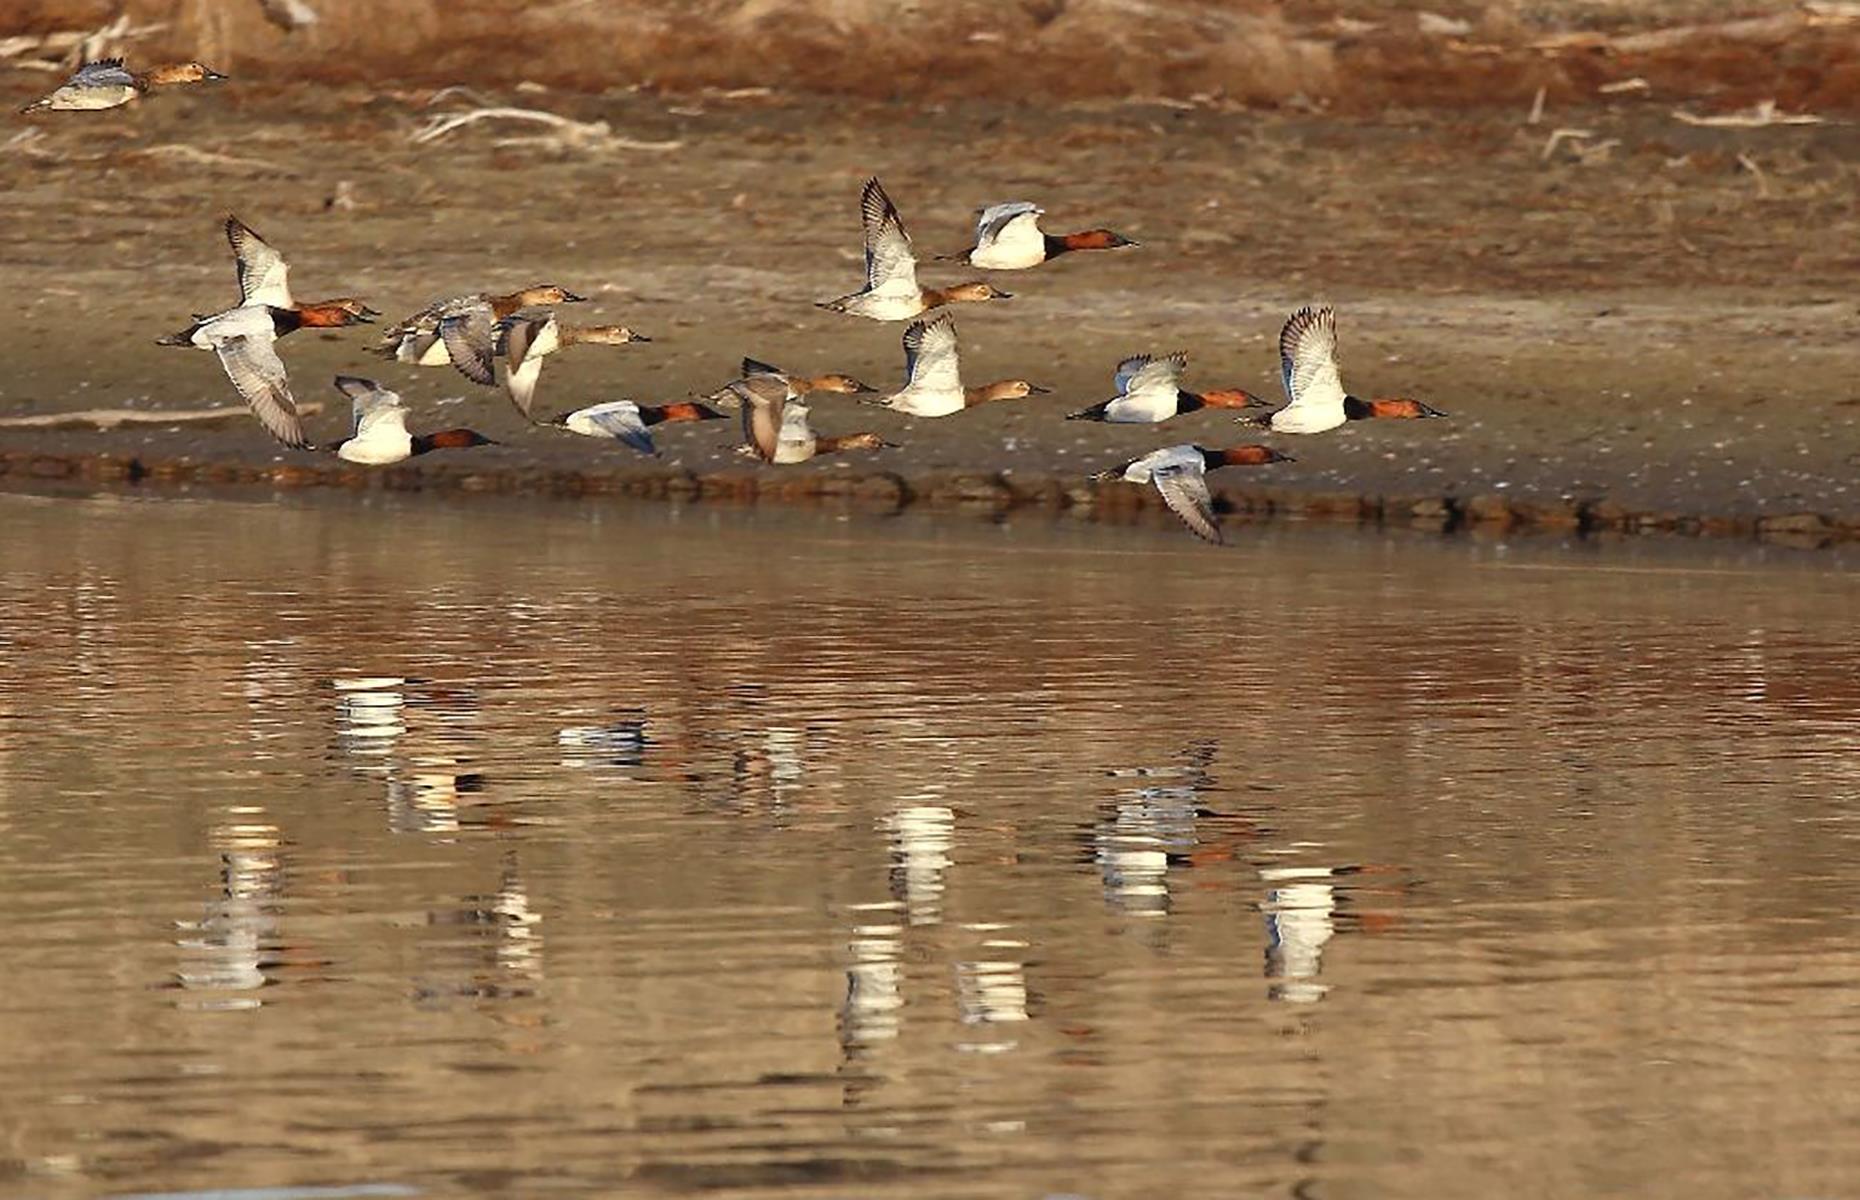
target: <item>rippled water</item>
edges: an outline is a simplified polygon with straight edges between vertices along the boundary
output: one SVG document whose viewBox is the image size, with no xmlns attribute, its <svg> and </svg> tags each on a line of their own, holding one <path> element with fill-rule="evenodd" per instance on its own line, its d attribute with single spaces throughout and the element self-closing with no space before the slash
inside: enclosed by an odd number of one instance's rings
<svg viewBox="0 0 1860 1200">
<path fill-rule="evenodd" d="M 1860 579 L 1836 558 L 1736 550 L 1527 546 L 1239 528 L 1227 553 L 1168 530 L 590 506 L 335 499 L 313 504 L 0 498 L 0 882 L 9 984 L 0 995 L 0 1193 L 52 1197 L 219 1191 L 290 1195 L 1325 1196 L 1834 1196 L 1860 1193 Z"/>
</svg>

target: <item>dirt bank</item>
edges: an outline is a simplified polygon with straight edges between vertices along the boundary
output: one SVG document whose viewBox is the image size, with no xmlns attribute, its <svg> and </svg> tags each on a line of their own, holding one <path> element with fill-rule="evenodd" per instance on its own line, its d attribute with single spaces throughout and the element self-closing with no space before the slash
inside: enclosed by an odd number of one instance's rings
<svg viewBox="0 0 1860 1200">
<path fill-rule="evenodd" d="M 1453 414 L 1448 421 L 1364 423 L 1322 438 L 1279 439 L 1297 463 L 1215 477 L 1230 489 L 1444 504 L 1446 511 L 1561 513 L 1571 520 L 1810 522 L 1846 529 L 1860 508 L 1860 393 L 1854 345 L 1860 233 L 1854 127 L 1700 128 L 1673 120 L 1659 100 L 1628 99 L 1523 124 L 1519 114 L 1426 112 L 1381 119 L 1262 114 L 1217 106 L 1083 103 L 1040 111 L 983 103 L 922 107 L 780 96 L 590 97 L 531 91 L 502 97 L 678 147 L 657 152 L 501 146 L 487 126 L 413 146 L 425 93 L 335 89 L 310 109 L 231 89 L 152 102 L 105 121 L 34 123 L 40 135 L 0 155 L 9 370 L 0 383 L 0 416 L 108 405 L 190 409 L 232 397 L 210 356 L 154 346 L 153 338 L 226 301 L 233 279 L 216 223 L 236 210 L 290 253 L 304 294 L 358 293 L 394 316 L 441 294 L 556 279 L 596 298 L 573 318 L 621 321 L 656 336 L 649 346 L 579 349 L 550 360 L 538 399 L 544 411 L 621 395 L 657 402 L 716 387 L 746 352 L 805 371 L 846 370 L 884 386 L 901 376 L 900 328 L 836 316 L 809 304 L 857 286 L 857 185 L 868 171 L 884 175 L 926 253 L 960 248 L 975 204 L 1024 194 L 1042 200 L 1055 227 L 1110 224 L 1144 245 L 1003 277 L 1016 300 L 957 312 L 969 380 L 1025 375 L 1056 393 L 938 421 L 910 421 L 831 397 L 813 406 L 823 432 L 876 429 L 903 448 L 764 474 L 764 478 L 973 475 L 1066 483 L 1163 443 L 1251 438 L 1219 414 L 1197 414 L 1155 429 L 1067 423 L 1062 415 L 1107 397 L 1113 363 L 1135 351 L 1188 350 L 1191 384 L 1277 392 L 1274 338 L 1286 311 L 1315 296 L 1340 306 L 1346 380 L 1366 394 L 1414 394 Z M 617 448 L 524 430 L 499 392 L 366 356 L 367 330 L 285 343 L 299 396 L 334 402 L 335 371 L 374 373 L 406 394 L 420 426 L 470 423 L 511 445 L 472 453 L 470 471 L 602 474 L 635 469 Z M 237 471 L 314 465 L 243 424 L 220 430 L 140 429 L 99 433 L 0 431 L 6 452 L 225 463 Z M 666 431 L 662 471 L 742 473 L 729 422 Z M 1589 129 L 1600 152 L 1542 151 L 1552 124 Z M 333 408 L 316 420 L 317 437 L 334 437 L 344 423 Z M 354 208 L 324 206 L 346 181 Z"/>
</svg>

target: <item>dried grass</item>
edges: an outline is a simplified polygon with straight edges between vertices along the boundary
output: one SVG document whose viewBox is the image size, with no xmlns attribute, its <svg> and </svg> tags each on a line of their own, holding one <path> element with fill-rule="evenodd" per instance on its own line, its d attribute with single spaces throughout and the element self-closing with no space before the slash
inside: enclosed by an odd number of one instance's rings
<svg viewBox="0 0 1860 1200">
<path fill-rule="evenodd" d="M 1525 8 L 1519 5 L 1382 0 L 1348 5 L 1349 17 L 1311 15 L 1264 0 L 830 0 L 564 0 L 512 5 L 506 0 L 312 0 L 319 22 L 289 33 L 268 21 L 258 0 L 12 0 L 0 14 L 0 36 L 97 28 L 125 10 L 135 22 L 167 24 L 135 54 L 197 57 L 249 81 L 508 86 L 527 80 L 584 92 L 638 85 L 669 90 L 766 87 L 879 99 L 980 97 L 1026 100 L 1156 97 L 1373 111 L 1393 106 L 1527 105 L 1541 86 L 1552 103 L 1590 102 L 1603 85 L 1638 76 L 1665 102 L 1710 97 L 1732 109 L 1773 98 L 1786 110 L 1825 112 L 1860 109 L 1860 41 L 1852 25 L 1816 23 L 1793 4 L 1762 0 L 1753 19 L 1674 31 L 1676 24 L 1708 19 L 1710 7 L 1682 0 L 1628 6 L 1603 0 L 1552 0 Z M 1421 20 L 1427 8 L 1453 15 L 1449 22 Z"/>
</svg>

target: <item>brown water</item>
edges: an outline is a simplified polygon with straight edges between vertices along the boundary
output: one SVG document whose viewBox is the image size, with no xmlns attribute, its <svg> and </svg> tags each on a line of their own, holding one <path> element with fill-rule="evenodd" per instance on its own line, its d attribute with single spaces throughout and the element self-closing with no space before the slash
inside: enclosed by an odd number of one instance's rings
<svg viewBox="0 0 1860 1200">
<path fill-rule="evenodd" d="M 305 504 L 0 497 L 0 892 L 8 918 L 0 1010 L 0 1194 L 62 1198 L 180 1192 L 290 1195 L 1303 1196 L 1834 1196 L 1860 1193 L 1860 579 L 1841 558 L 1767 551 L 1469 543 L 1237 527 L 1228 553 L 1164 529 L 587 506 L 337 499 Z"/>
</svg>

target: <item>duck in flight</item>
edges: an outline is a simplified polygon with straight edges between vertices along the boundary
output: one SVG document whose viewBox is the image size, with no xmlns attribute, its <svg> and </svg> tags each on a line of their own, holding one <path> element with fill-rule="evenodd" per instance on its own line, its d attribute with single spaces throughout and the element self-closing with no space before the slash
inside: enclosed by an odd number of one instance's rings
<svg viewBox="0 0 1860 1200">
<path fill-rule="evenodd" d="M 354 297 L 338 297 L 316 302 L 300 303 L 295 301 L 289 285 L 289 264 L 280 253 L 248 225 L 235 215 L 228 215 L 224 224 L 225 235 L 235 257 L 236 275 L 242 305 L 261 304 L 300 311 L 344 312 L 355 320 L 346 323 L 370 323 L 382 314 Z"/>
<path fill-rule="evenodd" d="M 1417 419 L 1447 415 L 1419 401 L 1403 398 L 1363 400 L 1347 393 L 1341 384 L 1337 354 L 1337 338 L 1334 309 L 1328 305 L 1302 307 L 1287 320 L 1279 339 L 1283 387 L 1288 403 L 1262 419 L 1242 418 L 1244 422 L 1283 433 L 1312 434 L 1328 431 L 1354 419 Z"/>
<path fill-rule="evenodd" d="M 998 400 L 1017 399 L 1050 391 L 1023 379 L 1002 380 L 979 387 L 966 388 L 961 382 L 957 333 L 952 319 L 945 313 L 929 321 L 917 321 L 908 327 L 903 337 L 907 378 L 904 388 L 874 403 L 908 415 L 927 417 L 948 416 L 973 406 Z"/>
<path fill-rule="evenodd" d="M 524 308 L 583 302 L 586 298 L 554 284 L 541 284 L 503 295 L 483 293 L 439 300 L 386 330 L 376 351 L 385 358 L 426 367 L 452 364 L 467 378 L 485 387 L 496 386 L 494 364 L 497 351 L 497 325 Z"/>
<path fill-rule="evenodd" d="M 752 374 L 732 385 L 740 402 L 744 442 L 738 451 L 778 466 L 806 461 L 817 456 L 854 449 L 875 449 L 891 445 L 872 431 L 822 438 L 811 429 L 809 407 L 787 386 L 770 373 Z"/>
<path fill-rule="evenodd" d="M 1063 235 L 1048 234 L 1039 229 L 1039 219 L 1045 211 L 1031 202 L 1019 201 L 992 205 L 978 211 L 975 245 L 953 258 L 980 269 L 1011 270 L 1030 268 L 1072 251 L 1101 250 L 1137 246 L 1137 242 L 1108 229 L 1097 228 Z"/>
<path fill-rule="evenodd" d="M 369 379 L 350 376 L 336 376 L 334 386 L 352 401 L 352 435 L 330 447 L 343 460 L 364 465 L 388 465 L 437 450 L 498 444 L 469 428 L 457 428 L 419 435 L 410 434 L 406 426 L 407 409 L 398 394 Z"/>
<path fill-rule="evenodd" d="M 119 107 L 129 103 L 154 88 L 224 80 L 226 76 L 197 62 L 162 65 L 143 72 L 129 72 L 121 58 L 108 58 L 85 63 L 54 91 L 22 108 L 20 112 L 47 111 L 95 111 Z"/>
<path fill-rule="evenodd" d="M 288 286 L 288 263 L 237 217 L 228 217 L 224 229 L 235 256 L 241 297 L 238 306 L 216 313 L 196 316 L 194 323 L 185 329 L 158 339 L 158 344 L 194 347 L 216 353 L 226 374 L 264 428 L 284 446 L 300 449 L 311 447 L 289 386 L 287 370 L 276 348 L 276 340 L 300 328 L 335 328 L 371 321 L 375 310 L 350 297 L 310 303 L 294 302 Z"/>
<path fill-rule="evenodd" d="M 821 303 L 817 307 L 881 321 L 906 320 L 946 304 L 1011 299 L 1011 295 L 979 280 L 938 289 L 921 286 L 916 278 L 916 260 L 911 241 L 895 206 L 876 177 L 866 180 L 861 199 L 867 286 L 859 292 Z"/>
<path fill-rule="evenodd" d="M 741 375 L 704 399 L 733 409 L 743 401 L 739 386 L 758 376 L 770 377 L 792 397 L 800 398 L 819 393 L 852 394 L 875 393 L 876 389 L 847 374 L 832 373 L 816 376 L 802 376 L 789 373 L 764 362 L 746 356 L 741 363 Z"/>
<path fill-rule="evenodd" d="M 1091 420 L 1118 423 L 1159 423 L 1178 415 L 1207 408 L 1241 409 L 1260 406 L 1266 402 L 1243 389 L 1220 389 L 1197 393 L 1180 388 L 1180 380 L 1188 361 L 1184 351 L 1157 358 L 1149 355 L 1132 356 L 1119 363 L 1114 378 L 1117 396 L 1085 410 L 1070 414 L 1068 420 Z"/>
<path fill-rule="evenodd" d="M 628 399 L 591 405 L 556 417 L 544 423 L 583 436 L 614 439 L 643 454 L 655 456 L 659 453 L 650 432 L 650 427 L 664 423 L 679 423 L 723 419 L 727 415 L 701 403 L 683 402 L 664 405 L 640 405 Z"/>
<path fill-rule="evenodd" d="M 637 342 L 651 342 L 651 338 L 620 325 L 578 325 L 559 322 L 554 314 L 528 315 L 517 313 L 498 322 L 494 344 L 501 347 L 506 366 L 505 388 L 513 404 L 526 420 L 530 420 L 536 388 L 545 357 L 569 346 L 585 344 L 622 345 Z"/>
<path fill-rule="evenodd" d="M 1099 480 L 1118 480 L 1155 486 L 1167 505 L 1196 536 L 1219 545 L 1223 540 L 1206 480 L 1206 472 L 1228 466 L 1255 465 L 1292 461 L 1290 457 L 1267 446 L 1254 444 L 1224 449 L 1211 449 L 1189 443 L 1160 449 L 1093 477 Z"/>
</svg>

